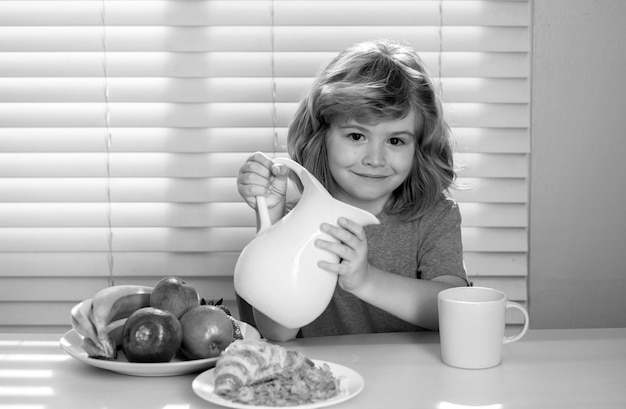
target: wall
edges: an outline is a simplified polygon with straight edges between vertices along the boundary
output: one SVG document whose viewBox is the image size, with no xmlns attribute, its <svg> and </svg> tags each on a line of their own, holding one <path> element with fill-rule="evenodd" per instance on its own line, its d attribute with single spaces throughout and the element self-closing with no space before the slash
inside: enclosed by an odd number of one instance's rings
<svg viewBox="0 0 626 409">
<path fill-rule="evenodd" d="M 626 327 L 626 189 L 624 157 L 626 153 L 626 23 L 626 2 L 622 0 L 534 0 L 532 96 L 532 127 L 530 244 L 529 277 L 531 328 Z"/>
</svg>

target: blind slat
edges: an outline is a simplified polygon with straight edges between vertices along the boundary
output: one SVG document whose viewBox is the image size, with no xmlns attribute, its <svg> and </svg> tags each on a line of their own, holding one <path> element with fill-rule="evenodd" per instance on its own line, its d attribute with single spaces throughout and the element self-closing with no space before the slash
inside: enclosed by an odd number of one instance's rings
<svg viewBox="0 0 626 409">
<path fill-rule="evenodd" d="M 511 154 L 499 153 L 495 154 L 489 153 L 457 153 L 455 156 L 455 161 L 461 168 L 457 173 L 459 177 L 480 177 L 503 178 L 522 178 L 527 176 L 528 170 L 527 156 L 524 154 Z"/>
<path fill-rule="evenodd" d="M 107 167 L 112 177 L 160 177 L 187 178 L 236 177 L 240 166 L 251 153 L 112 153 L 108 154 L 104 153 L 16 153 L 0 154 L 0 177 L 107 177 Z M 462 167 L 457 173 L 462 177 L 483 177 L 518 178 L 527 176 L 527 160 L 525 154 L 488 154 L 456 153 L 456 160 Z"/>
<path fill-rule="evenodd" d="M 109 182 L 104 178 L 0 178 L 0 202 L 107 202 L 107 186 L 110 185 L 111 194 L 113 202 L 239 202 L 241 198 L 237 191 L 235 177 L 226 178 L 196 179 L 142 178 L 112 178 Z"/>
<path fill-rule="evenodd" d="M 224 26 L 202 27 L 107 27 L 106 37 L 100 27 L 41 27 L 34 31 L 29 27 L 0 27 L 0 52 L 11 52 L 25 49 L 35 51 L 101 51 L 103 40 L 110 51 L 140 51 L 204 52 L 227 51 L 271 51 L 271 30 L 265 27 L 248 26 L 244 28 Z M 529 50 L 529 35 L 526 27 L 442 27 L 388 26 L 326 26 L 321 30 L 316 26 L 299 26 L 295 27 L 277 26 L 274 30 L 276 51 L 339 51 L 362 39 L 389 38 L 399 38 L 412 43 L 417 49 L 425 51 L 439 51 L 439 36 L 443 35 L 443 51 L 481 51 L 486 52 L 513 51 L 524 52 Z"/>
<path fill-rule="evenodd" d="M 115 255 L 115 277 L 141 277 L 150 276 L 161 277 L 174 274 L 179 275 L 209 278 L 213 276 L 218 277 L 229 275 L 234 269 L 239 252 L 123 252 Z M 23 253 L 0 253 L 0 262 L 3 267 L 3 276 L 17 277 L 99 277 L 105 280 L 109 277 L 108 252 L 38 252 L 30 251 Z"/>
<path fill-rule="evenodd" d="M 176 273 L 181 275 L 202 277 L 223 276 L 234 270 L 239 252 L 125 252 L 117 254 L 115 258 L 115 272 L 118 277 L 136 277 L 153 276 L 160 277 Z M 27 253 L 0 253 L 0 258 L 5 276 L 14 277 L 99 277 L 105 280 L 108 276 L 107 252 L 57 252 L 51 253 L 29 252 Z M 473 276 L 527 276 L 527 258 L 525 252 L 510 253 L 506 252 L 477 252 L 465 251 L 464 258 L 468 272 Z"/>
<path fill-rule="evenodd" d="M 238 127 L 224 128 L 215 127 L 207 128 L 159 128 L 147 127 L 121 128 L 108 128 L 113 142 L 110 148 L 112 152 L 249 152 L 253 149 L 264 151 L 271 151 L 274 144 L 274 136 L 271 128 Z M 39 153 L 50 152 L 106 152 L 107 131 L 103 128 L 92 127 L 86 128 L 77 127 L 73 128 L 31 128 L 0 128 L 0 137 L 2 141 L 0 152 L 35 152 Z"/>
<path fill-rule="evenodd" d="M 160 127 L 204 127 L 250 126 L 255 127 L 272 125 L 272 103 L 250 103 L 242 102 L 240 103 L 191 104 L 146 103 L 139 104 L 127 103 L 108 103 L 110 115 L 110 126 L 133 127 L 155 126 Z M 0 104 L 0 126 L 15 127 L 73 127 L 105 126 L 107 107 L 104 102 L 98 103 L 42 103 Z M 292 111 L 294 107 L 287 107 Z M 245 117 L 240 114 L 246 112 Z M 286 111 L 283 115 L 290 114 Z"/>
<path fill-rule="evenodd" d="M 85 277 L 74 277 L 70 279 L 60 280 L 54 277 L 35 278 L 27 277 L 17 277 L 13 278 L 5 278 L 6 288 L 0 288 L 0 298 L 6 301 L 36 301 L 47 299 L 54 302 L 73 301 L 79 301 L 92 295 L 107 285 L 105 280 L 101 278 Z M 209 294 L 221 295 L 234 300 L 234 294 L 229 278 L 219 278 L 212 281 L 213 288 L 210 292 L 205 289 L 207 279 L 200 277 L 191 277 L 187 283 L 198 286 L 198 291 L 203 291 L 201 295 L 209 300 Z M 120 278 L 119 284 L 130 283 L 152 286 L 161 278 L 157 276 L 146 276 L 135 278 Z M 29 292 L 19 299 L 14 292 L 10 291 L 11 288 L 29 288 Z M 58 285 L 60 281 L 66 285 Z M 50 288 L 55 288 L 55 291 L 50 291 Z"/>
<path fill-rule="evenodd" d="M 527 251 L 526 228 L 501 228 L 479 227 L 464 227 L 462 231 L 464 250 L 474 252 L 480 251 L 491 252 L 523 252 Z"/>
<path fill-rule="evenodd" d="M 110 127 L 224 127 L 233 126 L 272 127 L 272 103 L 205 103 L 191 104 L 150 102 L 138 104 L 130 103 L 108 103 L 111 120 Z M 104 126 L 106 108 L 105 103 L 22 103 L 18 104 L 0 103 L 0 127 L 79 127 Z M 464 127 L 528 127 L 530 123 L 527 104 L 489 104 L 467 103 L 446 103 L 452 125 Z M 278 122 L 279 126 L 287 126 L 297 107 L 297 103 L 276 103 Z M 242 117 L 241 113 L 246 111 L 247 115 Z"/>
<path fill-rule="evenodd" d="M 528 227 L 527 213 L 527 205 L 520 203 L 490 203 L 468 202 L 462 202 L 458 204 L 462 214 L 462 227 L 475 227 L 479 226 L 490 227 Z"/>
<path fill-rule="evenodd" d="M 0 214 L 7 216 L 0 219 L 0 228 L 5 227 L 106 227 L 108 223 L 107 210 L 111 209 L 111 222 L 114 227 L 244 227 L 255 224 L 254 211 L 243 203 L 143 203 L 114 203 L 110 205 L 103 203 L 0 203 Z M 527 227 L 527 210 L 525 204 L 515 203 L 483 203 L 463 202 L 459 204 L 463 215 L 463 226 L 512 227 Z"/>
<path fill-rule="evenodd" d="M 133 53 L 107 51 L 107 74 L 111 77 L 271 77 L 271 62 L 272 54 L 268 52 L 208 52 L 197 53 L 137 52 Z M 0 77 L 103 77 L 102 52 L 59 52 L 0 52 Z M 526 78 L 529 74 L 530 68 L 528 54 L 524 52 L 443 52 L 441 56 L 442 65 L 440 71 L 438 52 L 426 52 L 419 53 L 429 70 L 434 73 L 441 73 L 443 77 L 481 77 L 504 78 Z M 308 52 L 276 52 L 274 56 L 275 64 L 275 72 L 278 77 L 314 77 L 320 66 L 335 56 L 337 52 Z"/>
<path fill-rule="evenodd" d="M 113 141 L 111 152 L 250 152 L 253 145 L 257 150 L 269 152 L 286 144 L 287 128 L 275 128 L 278 135 L 278 144 L 274 146 L 273 128 L 156 128 L 152 127 L 134 128 L 118 128 L 110 129 Z M 0 152 L 102 152 L 106 150 L 107 132 L 102 128 L 60 128 L 0 128 Z M 464 153 L 530 153 L 530 137 L 528 128 L 476 128 L 452 127 L 457 151 Z"/>
<path fill-rule="evenodd" d="M 523 203 L 528 201 L 528 191 L 526 178 L 458 178 L 457 183 L 460 188 L 452 191 L 452 197 L 458 201 L 465 202 L 509 203 Z"/>
<path fill-rule="evenodd" d="M 266 1 L 242 1 L 228 0 L 204 2 L 196 1 L 133 1 L 127 0 L 122 3 L 114 1 L 105 1 L 106 22 L 110 25 L 140 25 L 157 26 L 180 25 L 271 25 L 270 3 Z M 75 1 L 0 1 L 0 25 L 33 26 L 100 26 L 102 21 L 101 14 L 103 10 L 102 1 Z"/>
<path fill-rule="evenodd" d="M 236 188 L 235 177 L 229 178 L 193 179 L 141 178 L 114 178 L 110 180 L 112 198 L 116 202 L 166 202 L 170 201 L 193 202 L 236 202 L 241 200 Z M 84 202 L 106 202 L 107 181 L 103 178 L 83 178 L 79 179 L 57 178 L 0 178 L 0 202 L 67 202 L 71 201 Z M 465 202 L 510 203 L 527 203 L 527 182 L 525 178 L 460 178 L 456 181 L 460 188 L 450 192 L 456 200 Z"/>
<path fill-rule="evenodd" d="M 522 277 L 528 275 L 528 269 L 527 256 L 525 252 L 514 253 L 500 252 L 473 252 L 465 251 L 464 258 L 467 270 L 472 277 L 483 276 L 492 276 L 496 277 L 513 276 L 518 276 Z"/>
<path fill-rule="evenodd" d="M 509 153 L 530 153 L 530 133 L 528 128 L 501 128 L 453 127 L 452 130 L 454 137 L 457 151 L 462 152 L 477 152 L 492 153 L 496 152 Z"/>
<path fill-rule="evenodd" d="M 127 251 L 201 252 L 234 251 L 242 249 L 254 236 L 256 231 L 254 227 L 231 227 L 225 228 L 188 228 L 184 229 L 168 228 L 113 228 L 114 243 L 113 250 L 122 252 Z M 65 228 L 0 228 L 0 252 L 23 252 L 27 251 L 44 252 L 66 252 L 71 250 L 89 252 L 108 251 L 107 228 L 94 228 L 86 227 L 81 229 Z M 491 251 L 518 252 L 527 250 L 525 228 L 508 228 L 464 227 L 463 232 L 464 250 L 469 251 Z"/>
<path fill-rule="evenodd" d="M 175 78 L 130 78 L 109 78 L 106 83 L 111 89 L 108 100 L 112 102 L 192 102 L 196 103 L 217 102 L 238 102 L 242 101 L 257 102 L 288 102 L 299 99 L 313 82 L 313 78 L 277 78 L 275 96 L 272 92 L 272 80 L 268 78 L 213 78 L 209 79 Z M 17 78 L 0 78 L 0 102 L 101 102 L 103 98 L 102 91 L 105 81 L 99 78 Z M 445 101 L 452 102 L 523 103 L 528 103 L 528 81 L 524 79 L 489 79 L 445 78 L 440 82 L 443 89 Z"/>
<path fill-rule="evenodd" d="M 106 20 L 109 25 L 146 25 L 150 26 L 171 25 L 270 25 L 270 1 L 243 1 L 227 0 L 206 2 L 128 1 L 124 4 L 114 1 L 105 1 Z M 359 7 L 354 8 L 354 1 L 275 1 L 275 20 L 277 25 L 340 25 L 344 24 L 399 25 L 439 25 L 439 1 L 377 1 L 359 0 Z M 99 1 L 6 1 L 0 2 L 0 25 L 47 26 L 100 25 L 102 6 Z M 494 25 L 525 26 L 530 24 L 525 2 L 499 2 L 465 1 L 460 4 L 443 3 L 444 25 Z"/>
<path fill-rule="evenodd" d="M 254 237 L 257 230 L 253 227 L 230 227 L 202 228 L 198 227 L 190 228 L 112 228 L 114 238 L 113 251 L 120 252 L 128 251 L 201 252 L 235 251 L 240 250 Z M 25 252 L 29 251 L 42 252 L 72 251 L 83 252 L 106 252 L 108 248 L 108 228 L 78 228 L 0 228 L 0 252 Z"/>
<path fill-rule="evenodd" d="M 105 227 L 109 224 L 108 213 L 110 209 L 111 222 L 114 227 L 226 227 L 230 226 L 247 227 L 255 223 L 254 211 L 246 204 L 241 202 L 233 203 L 144 203 L 77 203 L 0 203 L 0 214 L 7 216 L 0 219 L 0 228 L 5 227 Z"/>
</svg>

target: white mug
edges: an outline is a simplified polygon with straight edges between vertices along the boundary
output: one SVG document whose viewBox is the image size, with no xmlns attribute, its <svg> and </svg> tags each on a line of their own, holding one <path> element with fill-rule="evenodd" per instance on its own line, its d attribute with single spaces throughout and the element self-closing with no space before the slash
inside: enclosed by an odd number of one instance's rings
<svg viewBox="0 0 626 409">
<path fill-rule="evenodd" d="M 479 369 L 492 367 L 501 363 L 502 345 L 517 341 L 522 338 L 528 329 L 529 319 L 528 314 L 524 307 L 517 303 L 508 301 L 505 293 L 494 289 L 483 287 L 454 287 L 442 291 L 438 294 L 439 326 L 442 360 L 448 365 L 460 368 L 471 369 Z M 508 308 L 514 308 L 520 310 L 524 316 L 524 322 L 523 327 L 517 335 L 505 337 L 505 313 Z"/>
</svg>

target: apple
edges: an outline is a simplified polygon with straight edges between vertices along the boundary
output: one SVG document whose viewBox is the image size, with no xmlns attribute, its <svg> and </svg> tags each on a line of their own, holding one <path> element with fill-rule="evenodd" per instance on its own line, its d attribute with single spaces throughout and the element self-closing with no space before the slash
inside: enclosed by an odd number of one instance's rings
<svg viewBox="0 0 626 409">
<path fill-rule="evenodd" d="M 181 317 L 180 322 L 182 327 L 183 337 L 181 346 L 181 350 L 186 357 L 190 359 L 200 359 L 217 357 L 233 340 L 233 326 L 230 318 L 223 310 L 216 306 L 208 305 L 201 305 L 190 310 Z"/>
<path fill-rule="evenodd" d="M 144 307 L 131 314 L 124 325 L 123 332 L 123 350 L 129 362 L 153 363 L 158 362 L 170 362 L 179 350 L 182 342 L 182 326 L 179 320 L 170 312 L 150 307 Z"/>
<path fill-rule="evenodd" d="M 150 305 L 155 308 L 165 310 L 170 312 L 180 319 L 184 313 L 193 308 L 201 304 L 201 297 L 197 289 L 187 283 L 180 278 L 171 276 L 163 278 L 157 282 L 152 291 L 150 299 Z"/>
</svg>

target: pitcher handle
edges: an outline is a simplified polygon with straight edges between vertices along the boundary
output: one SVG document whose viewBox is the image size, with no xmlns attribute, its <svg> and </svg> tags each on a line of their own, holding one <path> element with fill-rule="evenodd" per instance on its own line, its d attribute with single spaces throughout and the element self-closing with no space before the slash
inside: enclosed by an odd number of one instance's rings
<svg viewBox="0 0 626 409">
<path fill-rule="evenodd" d="M 259 214 L 259 220 L 260 224 L 259 229 L 257 233 L 260 233 L 268 229 L 272 224 L 265 196 L 256 196 L 257 204 L 257 210 Z M 286 166 L 292 170 L 297 174 L 301 181 L 303 181 L 303 174 L 305 170 L 303 167 L 296 162 L 290 159 L 286 158 L 274 158 L 274 162 L 280 163 Z"/>
<path fill-rule="evenodd" d="M 266 197 L 264 196 L 256 196 L 257 206 L 257 210 L 259 214 L 260 225 L 259 227 L 258 234 L 268 229 L 272 225 L 267 204 Z"/>
</svg>

